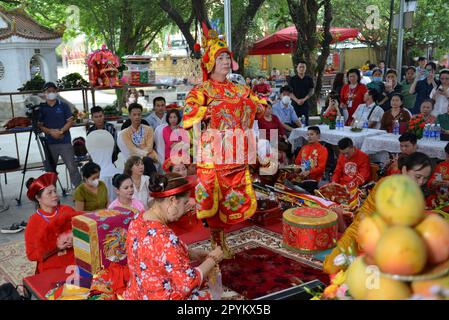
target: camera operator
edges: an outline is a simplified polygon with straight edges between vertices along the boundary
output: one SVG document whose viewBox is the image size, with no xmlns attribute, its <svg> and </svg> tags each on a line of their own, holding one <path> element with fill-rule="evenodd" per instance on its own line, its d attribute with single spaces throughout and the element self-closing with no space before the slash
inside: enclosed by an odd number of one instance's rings
<svg viewBox="0 0 449 320">
<path fill-rule="evenodd" d="M 56 172 L 56 167 L 60 156 L 61 156 L 69 172 L 72 184 L 76 187 L 80 184 L 82 180 L 74 159 L 74 153 L 71 141 L 70 129 L 73 123 L 73 116 L 69 106 L 58 99 L 57 88 L 55 84 L 51 82 L 49 82 L 44 85 L 43 90 L 47 101 L 40 106 L 40 113 L 39 128 L 45 133 L 45 137 L 54 165 L 54 172 Z"/>
</svg>

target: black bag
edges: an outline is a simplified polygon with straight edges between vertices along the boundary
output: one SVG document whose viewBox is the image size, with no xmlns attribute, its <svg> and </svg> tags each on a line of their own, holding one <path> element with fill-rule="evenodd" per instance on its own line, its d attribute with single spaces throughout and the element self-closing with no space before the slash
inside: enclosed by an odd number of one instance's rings
<svg viewBox="0 0 449 320">
<path fill-rule="evenodd" d="M 20 163 L 19 163 L 18 159 L 6 156 L 0 156 L 0 170 L 11 170 L 16 169 L 20 167 Z"/>
<path fill-rule="evenodd" d="M 6 283 L 1 285 L 0 286 L 0 300 L 23 300 L 23 298 L 19 293 L 16 287 L 15 287 L 10 283 Z"/>
<path fill-rule="evenodd" d="M 73 142 L 74 153 L 76 157 L 85 157 L 87 154 L 87 150 L 85 144 L 85 139 L 82 137 L 78 137 L 74 139 Z"/>
</svg>

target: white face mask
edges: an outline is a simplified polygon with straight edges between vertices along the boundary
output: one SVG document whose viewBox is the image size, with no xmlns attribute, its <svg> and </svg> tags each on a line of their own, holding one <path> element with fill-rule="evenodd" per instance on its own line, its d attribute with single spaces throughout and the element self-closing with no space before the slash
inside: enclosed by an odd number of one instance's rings
<svg viewBox="0 0 449 320">
<path fill-rule="evenodd" d="M 289 105 L 291 102 L 291 98 L 288 96 L 283 96 L 282 99 L 282 103 L 285 105 Z"/>
<path fill-rule="evenodd" d="M 98 188 L 99 182 L 100 180 L 98 179 L 94 179 L 96 180 L 87 180 L 87 183 L 91 186 L 96 188 L 97 186 Z"/>
<path fill-rule="evenodd" d="M 56 100 L 57 97 L 57 93 L 51 92 L 46 94 L 47 100 Z"/>
</svg>

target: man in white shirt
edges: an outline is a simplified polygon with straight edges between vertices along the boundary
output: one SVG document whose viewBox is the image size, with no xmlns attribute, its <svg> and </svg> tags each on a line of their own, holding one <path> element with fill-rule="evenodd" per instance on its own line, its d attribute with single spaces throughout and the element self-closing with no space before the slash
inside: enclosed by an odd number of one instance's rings
<svg viewBox="0 0 449 320">
<path fill-rule="evenodd" d="M 374 89 L 369 89 L 364 96 L 364 104 L 360 104 L 352 117 L 354 118 L 353 123 L 357 120 L 361 127 L 365 121 L 368 121 L 368 127 L 374 129 L 380 129 L 381 124 L 381 120 L 384 113 L 384 111 L 381 107 L 376 104 L 376 102 L 379 96 L 378 92 Z"/>
<path fill-rule="evenodd" d="M 157 127 L 162 124 L 166 124 L 166 102 L 164 97 L 157 97 L 153 99 L 153 112 L 150 113 L 145 119 L 153 129 L 155 131 Z"/>
</svg>

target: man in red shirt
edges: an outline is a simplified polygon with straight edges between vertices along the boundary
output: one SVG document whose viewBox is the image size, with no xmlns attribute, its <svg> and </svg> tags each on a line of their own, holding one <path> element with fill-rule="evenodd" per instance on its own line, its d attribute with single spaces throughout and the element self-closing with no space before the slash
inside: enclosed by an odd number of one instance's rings
<svg viewBox="0 0 449 320">
<path fill-rule="evenodd" d="M 308 128 L 307 136 L 308 138 L 308 144 L 301 148 L 295 161 L 295 165 L 303 165 L 307 168 L 299 174 L 305 179 L 317 180 L 315 181 L 319 182 L 321 180 L 324 174 L 328 157 L 328 153 L 327 148 L 320 144 L 320 128 L 316 126 L 312 126 Z"/>
<path fill-rule="evenodd" d="M 337 165 L 332 178 L 332 182 L 347 186 L 348 188 L 352 188 L 361 186 L 368 182 L 371 176 L 371 171 L 369 158 L 367 154 L 354 147 L 353 142 L 350 138 L 343 138 L 338 143 L 340 154 L 337 161 Z"/>
</svg>

